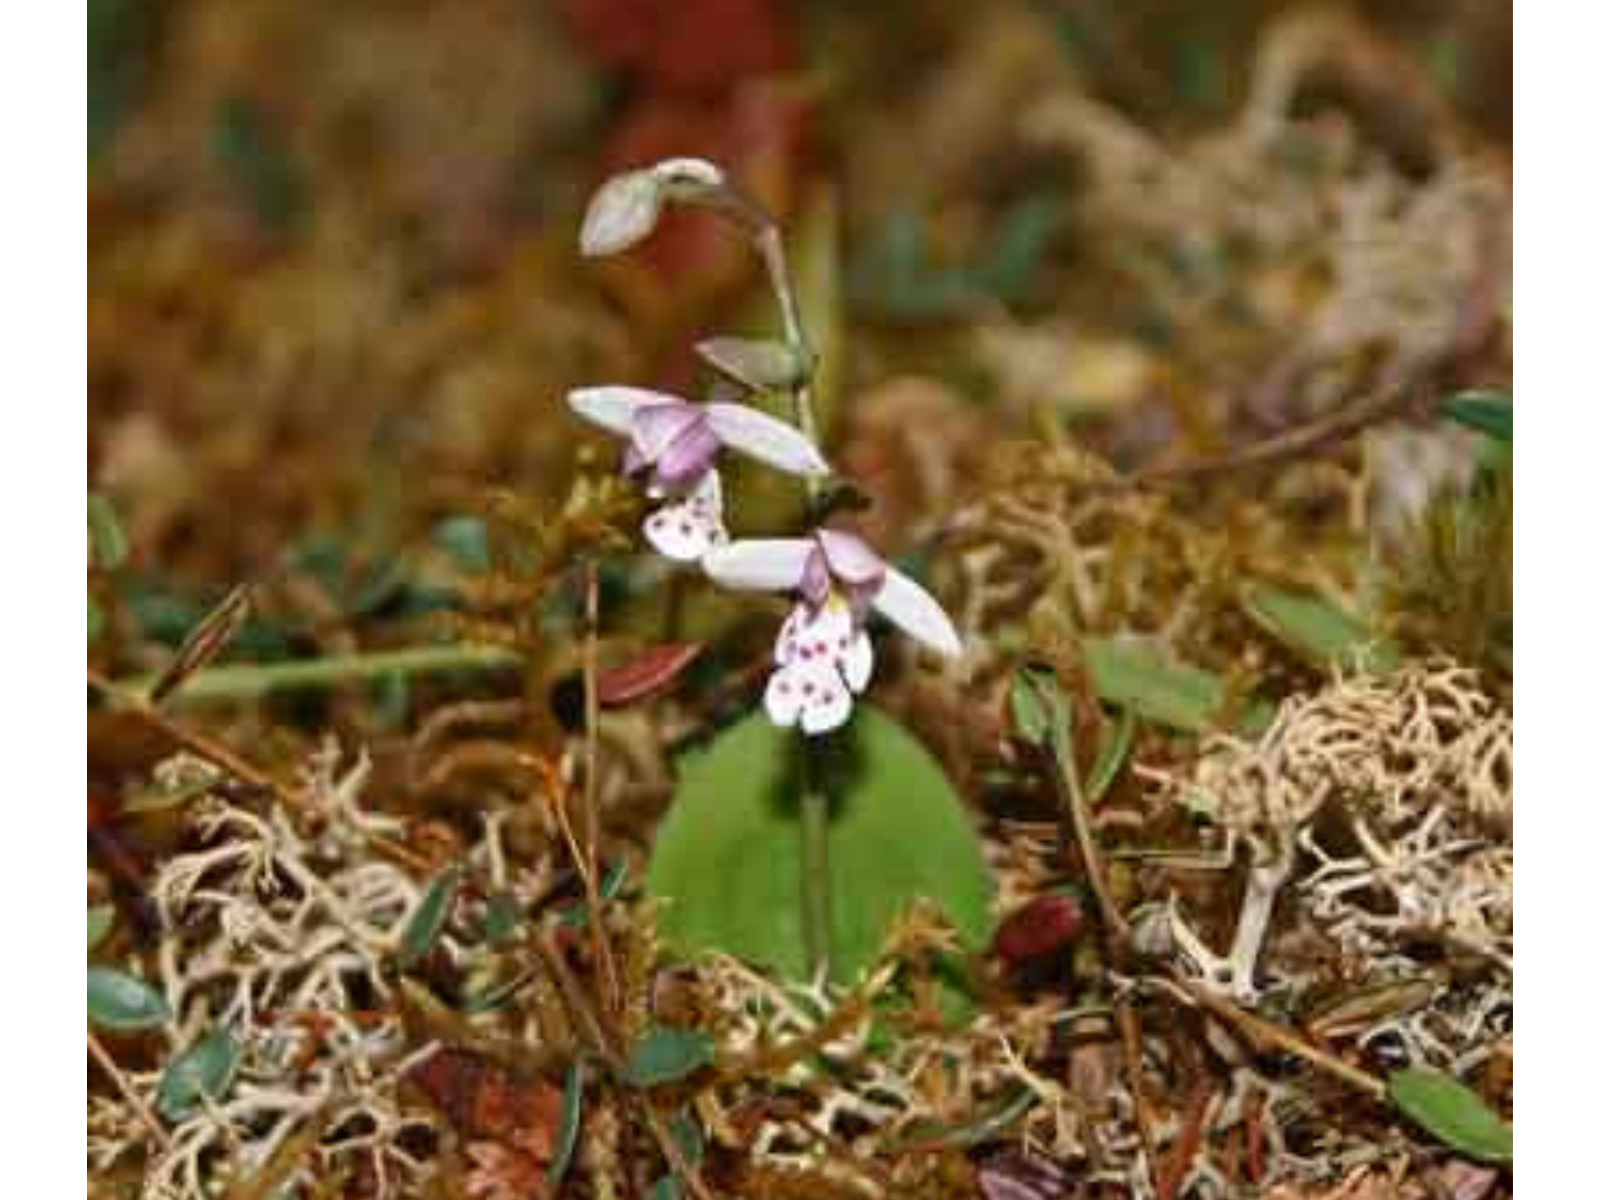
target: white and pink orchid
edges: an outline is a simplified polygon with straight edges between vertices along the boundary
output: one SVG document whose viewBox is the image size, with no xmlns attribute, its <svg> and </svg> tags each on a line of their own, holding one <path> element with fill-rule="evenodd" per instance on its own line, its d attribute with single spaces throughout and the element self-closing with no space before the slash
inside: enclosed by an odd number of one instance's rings
<svg viewBox="0 0 1600 1200">
<path fill-rule="evenodd" d="M 799 725 L 806 734 L 824 734 L 842 725 L 850 716 L 854 695 L 863 691 L 870 680 L 875 660 L 864 622 L 872 610 L 939 654 L 954 657 L 961 653 L 960 639 L 944 610 L 920 585 L 888 565 L 861 539 L 846 532 L 823 528 L 804 539 L 751 539 L 711 548 L 700 561 L 707 574 L 718 583 L 733 589 L 795 592 L 797 603 L 781 627 L 774 653 L 777 668 L 768 680 L 764 701 L 769 717 L 779 726 Z"/>
<path fill-rule="evenodd" d="M 621 468 L 629 475 L 648 475 L 647 494 L 668 501 L 644 520 L 643 533 L 658 553 L 680 562 L 697 562 L 710 548 L 727 543 L 720 476 L 714 464 L 717 454 L 726 446 L 784 472 L 802 476 L 827 476 L 830 468 L 814 445 L 796 429 L 752 407 L 733 403 L 695 404 L 668 394 L 635 387 L 603 386 L 575 390 L 568 395 L 569 404 L 580 416 L 629 441 Z"/>
</svg>

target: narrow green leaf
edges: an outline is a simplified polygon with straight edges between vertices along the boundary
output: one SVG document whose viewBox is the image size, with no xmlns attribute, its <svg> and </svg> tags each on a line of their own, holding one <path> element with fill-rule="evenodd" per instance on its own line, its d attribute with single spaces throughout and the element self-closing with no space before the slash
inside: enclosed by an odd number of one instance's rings
<svg viewBox="0 0 1600 1200">
<path fill-rule="evenodd" d="M 182 1121 L 198 1108 L 203 1097 L 216 1101 L 224 1097 L 231 1085 L 240 1061 L 240 1047 L 228 1030 L 218 1028 L 207 1032 L 169 1064 L 158 1085 L 156 1106 L 161 1115 L 174 1122 Z"/>
<path fill-rule="evenodd" d="M 682 1186 L 677 1174 L 669 1174 L 656 1181 L 647 1192 L 645 1200 L 682 1200 Z"/>
<path fill-rule="evenodd" d="M 1090 804 L 1094 804 L 1104 797 L 1121 772 L 1131 750 L 1137 727 L 1137 716 L 1131 708 L 1120 708 L 1110 733 L 1101 745 L 1085 786 L 1085 794 Z"/>
<path fill-rule="evenodd" d="M 1512 409 L 1510 393 L 1497 390 L 1475 390 L 1460 393 L 1449 398 L 1441 407 L 1442 413 L 1462 425 L 1503 443 L 1512 443 Z"/>
<path fill-rule="evenodd" d="M 87 908 L 87 950 L 92 953 L 109 933 L 114 923 L 115 913 L 114 905 L 104 904 Z"/>
<path fill-rule="evenodd" d="M 1148 643 L 1124 639 L 1086 638 L 1083 645 L 1089 673 L 1098 695 L 1108 703 L 1123 706 L 1150 720 L 1185 732 L 1203 732 L 1213 726 L 1227 697 L 1222 679 L 1208 671 L 1168 659 Z"/>
<path fill-rule="evenodd" d="M 715 1042 L 711 1036 L 701 1031 L 680 1029 L 668 1026 L 655 1026 L 648 1030 L 635 1046 L 623 1071 L 625 1081 L 638 1087 L 651 1087 L 680 1080 L 715 1060 Z"/>
<path fill-rule="evenodd" d="M 599 893 L 601 898 L 608 901 L 615 898 L 624 887 L 627 877 L 627 860 L 620 860 L 607 871 L 601 882 Z M 559 918 L 561 925 L 570 928 L 582 928 L 587 924 L 588 916 L 587 902 L 580 902 L 562 911 Z"/>
<path fill-rule="evenodd" d="M 459 866 L 452 866 L 439 874 L 430 884 L 409 920 L 401 936 L 397 964 L 401 970 L 409 970 L 421 962 L 433 948 L 449 917 L 460 885 L 462 872 Z"/>
<path fill-rule="evenodd" d="M 88 1017 L 91 1022 L 104 1028 L 122 1031 L 142 1030 L 160 1026 L 171 1018 L 171 1011 L 163 995 L 143 980 L 112 968 L 91 966 L 87 974 Z"/>
<path fill-rule="evenodd" d="M 488 942 L 494 946 L 504 945 L 514 937 L 522 921 L 521 907 L 514 896 L 505 892 L 497 892 L 488 897 L 484 917 L 484 934 Z"/>
<path fill-rule="evenodd" d="M 575 1059 L 567 1069 L 561 1114 L 553 1154 L 546 1175 L 549 1191 L 553 1194 L 563 1180 L 573 1158 L 582 1121 L 582 1105 L 584 1081 L 583 1059 Z"/>
<path fill-rule="evenodd" d="M 692 1169 L 698 1167 L 704 1155 L 704 1138 L 699 1125 L 691 1111 L 687 1109 L 680 1109 L 672 1115 L 668 1123 L 669 1132 L 681 1150 L 686 1164 Z"/>
<path fill-rule="evenodd" d="M 91 563 L 98 569 L 109 571 L 117 568 L 125 562 L 128 552 L 128 541 L 117 514 L 109 499 L 100 493 L 91 492 L 88 497 L 88 533 Z"/>
<path fill-rule="evenodd" d="M 1247 584 L 1242 593 L 1246 612 L 1269 633 L 1315 665 L 1346 670 L 1365 670 L 1380 674 L 1394 670 L 1400 657 L 1393 645 L 1363 623 L 1334 606 L 1316 598 L 1257 583 Z"/>
<path fill-rule="evenodd" d="M 681 953 L 720 951 L 770 966 L 784 979 L 804 979 L 806 962 L 799 904 L 801 864 L 797 785 L 802 734 L 776 728 L 758 711 L 721 732 L 711 744 L 680 762 L 678 793 L 657 835 L 646 884 L 646 894 L 663 902 L 659 920 L 662 936 Z M 994 927 L 988 904 L 995 888 L 969 815 L 936 760 L 908 732 L 869 705 L 860 705 L 845 729 L 829 738 L 824 784 L 830 798 L 829 857 L 832 892 L 832 972 L 841 981 L 853 979 L 876 959 L 890 924 L 920 898 L 939 906 L 969 950 L 986 945 Z"/>
<path fill-rule="evenodd" d="M 1070 721 L 1067 701 L 1053 672 L 1048 667 L 1029 665 L 1021 668 L 1014 675 L 1009 697 L 1012 723 L 1017 735 L 1035 746 L 1045 746 L 1059 739 L 1069 728 Z"/>
<path fill-rule="evenodd" d="M 1444 1073 L 1418 1068 L 1409 1068 L 1389 1074 L 1387 1082 L 1390 1099 L 1403 1114 L 1451 1148 L 1477 1160 L 1494 1163 L 1509 1163 L 1512 1158 L 1512 1129 L 1472 1089 Z"/>
</svg>

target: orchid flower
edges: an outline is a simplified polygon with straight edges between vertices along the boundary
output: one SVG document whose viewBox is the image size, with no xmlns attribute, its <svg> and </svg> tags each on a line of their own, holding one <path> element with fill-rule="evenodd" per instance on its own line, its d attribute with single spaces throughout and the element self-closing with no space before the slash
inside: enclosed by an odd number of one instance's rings
<svg viewBox="0 0 1600 1200">
<path fill-rule="evenodd" d="M 830 469 L 814 445 L 796 429 L 754 408 L 734 403 L 695 404 L 665 393 L 634 387 L 604 386 L 574 390 L 568 397 L 569 404 L 580 416 L 629 441 L 621 467 L 627 475 L 648 475 L 647 495 L 668 501 L 644 520 L 643 533 L 652 546 L 666 557 L 683 562 L 696 562 L 709 548 L 727 543 L 720 477 L 713 462 L 724 445 L 778 469 L 801 476 L 826 476 Z"/>
<path fill-rule="evenodd" d="M 797 602 L 780 629 L 774 653 L 776 667 L 767 684 L 764 700 L 771 721 L 784 728 L 798 723 L 806 734 L 822 734 L 837 728 L 849 718 L 854 695 L 864 691 L 873 671 L 873 650 L 864 626 L 869 611 L 876 611 L 906 633 L 941 654 L 954 658 L 961 653 L 960 639 L 939 603 L 917 583 L 888 565 L 863 541 L 850 533 L 823 528 L 804 539 L 747 539 L 709 550 L 702 559 L 703 569 L 718 583 L 734 589 L 795 592 Z"/>
</svg>

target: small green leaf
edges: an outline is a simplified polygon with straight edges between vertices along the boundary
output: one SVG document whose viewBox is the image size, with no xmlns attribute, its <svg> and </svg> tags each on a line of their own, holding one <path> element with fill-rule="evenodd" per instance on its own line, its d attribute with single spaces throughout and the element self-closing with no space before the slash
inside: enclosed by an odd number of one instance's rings
<svg viewBox="0 0 1600 1200">
<path fill-rule="evenodd" d="M 88 599 L 88 611 L 87 615 L 88 627 L 87 639 L 89 644 L 96 642 L 104 631 L 105 623 L 104 611 L 91 595 Z"/>
<path fill-rule="evenodd" d="M 1369 627 L 1334 606 L 1316 598 L 1256 583 L 1245 586 L 1243 595 L 1246 612 L 1269 633 L 1315 665 L 1346 670 L 1365 670 L 1379 674 L 1391 671 L 1400 663 L 1397 650 Z"/>
<path fill-rule="evenodd" d="M 715 1057 L 715 1042 L 711 1036 L 701 1031 L 680 1029 L 667 1026 L 655 1026 L 648 1030 L 635 1046 L 623 1071 L 625 1081 L 635 1086 L 648 1087 L 674 1082 L 713 1062 Z"/>
<path fill-rule="evenodd" d="M 656 1181 L 647 1192 L 644 1200 L 682 1200 L 682 1187 L 677 1174 L 669 1174 Z"/>
<path fill-rule="evenodd" d="M 104 904 L 87 908 L 87 950 L 92 953 L 109 933 L 114 923 L 115 913 L 114 905 Z"/>
<path fill-rule="evenodd" d="M 607 871 L 600 884 L 599 893 L 602 900 L 613 900 L 624 887 L 627 877 L 627 860 L 620 860 Z M 587 924 L 588 916 L 587 902 L 580 902 L 562 911 L 559 917 L 561 925 L 570 928 L 582 928 Z"/>
<path fill-rule="evenodd" d="M 203 1096 L 215 1101 L 224 1097 L 231 1085 L 240 1060 L 240 1046 L 226 1029 L 218 1028 L 207 1032 L 169 1064 L 158 1085 L 156 1106 L 161 1115 L 174 1122 L 182 1121 L 198 1108 Z"/>
<path fill-rule="evenodd" d="M 1402 1113 L 1451 1148 L 1477 1160 L 1494 1163 L 1509 1163 L 1512 1158 L 1512 1129 L 1472 1089 L 1444 1073 L 1418 1068 L 1409 1068 L 1389 1074 L 1387 1082 L 1390 1099 Z"/>
<path fill-rule="evenodd" d="M 1503 443 L 1512 443 L 1512 407 L 1509 392 L 1495 390 L 1475 390 L 1460 393 L 1449 398 L 1441 407 L 1442 413 L 1462 425 Z"/>
<path fill-rule="evenodd" d="M 720 951 L 770 966 L 784 979 L 804 979 L 806 959 L 800 910 L 801 846 L 798 806 L 801 733 L 775 728 L 763 712 L 757 712 L 722 731 L 711 744 L 680 762 L 678 794 L 658 832 L 646 882 L 646 894 L 663 902 L 659 923 L 662 936 L 681 953 Z M 829 857 L 832 896 L 831 969 L 836 980 L 852 980 L 876 959 L 891 922 L 921 898 L 939 906 L 969 950 L 986 945 L 994 927 L 988 904 L 995 888 L 969 815 L 936 760 L 904 729 L 869 705 L 859 705 L 846 729 L 828 739 L 823 784 L 830 798 Z"/>
<path fill-rule="evenodd" d="M 522 920 L 521 907 L 514 896 L 505 892 L 497 892 L 488 897 L 484 917 L 484 935 L 491 945 L 500 946 L 510 941 L 515 935 Z"/>
<path fill-rule="evenodd" d="M 88 1003 L 88 1017 L 91 1022 L 104 1028 L 122 1031 L 142 1030 L 160 1026 L 171 1018 L 171 1011 L 164 997 L 143 980 L 115 969 L 104 967 L 89 967 L 87 975 Z"/>
<path fill-rule="evenodd" d="M 546 1175 L 549 1191 L 553 1194 L 563 1180 L 572 1160 L 581 1126 L 584 1079 L 583 1059 L 574 1059 L 567 1071 L 560 1120 L 553 1153 Z"/>
<path fill-rule="evenodd" d="M 401 937 L 397 963 L 401 970 L 409 970 L 421 962 L 432 949 L 443 930 L 452 910 L 461 879 L 462 872 L 459 866 L 452 866 L 439 874 L 430 884 L 406 925 Z"/>
<path fill-rule="evenodd" d="M 1144 718 L 1186 732 L 1203 732 L 1213 727 L 1227 698 L 1223 681 L 1211 672 L 1169 659 L 1148 643 L 1125 639 L 1085 638 L 1083 646 L 1090 677 L 1099 696 L 1108 703 L 1124 706 Z"/>
<path fill-rule="evenodd" d="M 695 353 L 715 370 L 754 392 L 789 391 L 807 381 L 815 365 L 814 361 L 786 343 L 774 340 L 719 336 L 703 340 L 695 345 Z"/>
<path fill-rule="evenodd" d="M 1029 665 L 1021 668 L 1014 675 L 1010 695 L 1010 707 L 1013 726 L 1018 736 L 1035 746 L 1046 746 L 1059 739 L 1069 726 L 1069 713 L 1067 701 L 1053 672 L 1047 667 Z"/>
<path fill-rule="evenodd" d="M 488 572 L 492 564 L 488 527 L 482 518 L 466 515 L 457 515 L 440 520 L 433 528 L 431 537 L 434 543 L 464 569 L 478 573 Z"/>
<path fill-rule="evenodd" d="M 91 563 L 98 569 L 107 571 L 114 570 L 124 563 L 128 554 L 128 541 L 117 514 L 109 499 L 100 493 L 91 492 L 88 497 L 88 533 Z"/>
<path fill-rule="evenodd" d="M 1085 794 L 1090 804 L 1095 804 L 1105 796 L 1120 773 L 1131 751 L 1137 726 L 1137 717 L 1131 708 L 1121 708 L 1118 712 L 1110 734 L 1103 742 L 1085 785 Z"/>
<path fill-rule="evenodd" d="M 704 1155 L 704 1138 L 699 1125 L 689 1109 L 679 1109 L 670 1119 L 668 1125 L 669 1132 L 681 1150 L 685 1163 L 692 1169 L 698 1166 Z"/>
</svg>

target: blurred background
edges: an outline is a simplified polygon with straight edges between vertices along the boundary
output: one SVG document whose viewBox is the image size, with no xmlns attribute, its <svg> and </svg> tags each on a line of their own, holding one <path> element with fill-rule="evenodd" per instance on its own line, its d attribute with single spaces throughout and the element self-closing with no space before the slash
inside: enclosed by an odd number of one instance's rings
<svg viewBox="0 0 1600 1200">
<path fill-rule="evenodd" d="M 639 252 L 598 263 L 578 258 L 575 234 L 587 194 L 611 172 L 669 155 L 705 155 L 727 166 L 784 220 L 830 367 L 825 416 L 834 455 L 878 497 L 867 525 L 896 549 L 992 480 L 980 470 L 1005 438 L 1064 432 L 1118 469 L 1158 469 L 1324 417 L 1377 388 L 1509 378 L 1510 2 L 1410 0 L 1334 5 L 1235 0 L 980 0 L 959 4 L 822 0 L 228 0 L 90 0 L 90 476 L 119 505 L 136 552 L 126 594 L 145 629 L 185 629 L 225 585 L 295 562 L 334 560 L 382 593 L 382 555 L 425 538 L 502 486 L 537 504 L 565 496 L 583 433 L 561 404 L 566 388 L 596 381 L 697 387 L 689 343 L 709 331 L 751 333 L 770 319 L 755 257 L 705 216 L 674 214 Z M 1471 467 L 1449 438 L 1397 431 L 1376 505 L 1415 506 L 1439 474 Z"/>
</svg>

